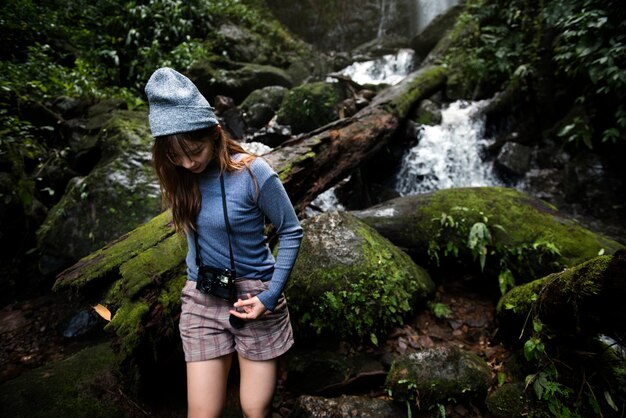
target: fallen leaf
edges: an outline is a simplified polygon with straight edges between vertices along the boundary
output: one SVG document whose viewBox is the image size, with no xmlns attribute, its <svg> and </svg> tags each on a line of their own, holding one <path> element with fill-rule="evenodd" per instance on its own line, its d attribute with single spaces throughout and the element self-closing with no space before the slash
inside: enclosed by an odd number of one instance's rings
<svg viewBox="0 0 626 418">
<path fill-rule="evenodd" d="M 104 306 L 100 304 L 95 305 L 93 308 L 96 312 L 98 314 L 103 318 L 108 321 L 112 320 L 111 319 L 111 312 Z"/>
</svg>

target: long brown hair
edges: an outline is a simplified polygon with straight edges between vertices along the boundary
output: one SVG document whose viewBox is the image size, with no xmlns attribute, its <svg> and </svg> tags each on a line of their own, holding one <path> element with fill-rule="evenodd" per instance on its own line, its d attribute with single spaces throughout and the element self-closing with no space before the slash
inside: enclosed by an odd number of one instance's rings
<svg viewBox="0 0 626 418">
<path fill-rule="evenodd" d="M 169 135 L 156 138 L 153 147 L 153 162 L 161 190 L 164 204 L 172 209 L 172 215 L 176 231 L 188 233 L 196 230 L 196 220 L 202 202 L 198 185 L 198 175 L 172 162 L 174 156 L 181 151 L 189 157 L 189 149 L 186 143 L 197 143 L 209 141 L 213 141 L 213 153 L 210 164 L 217 164 L 220 172 L 239 170 L 245 168 L 249 170 L 249 165 L 255 156 L 247 152 L 218 125 L 213 127 L 196 131 Z M 237 153 L 247 154 L 241 160 L 235 161 L 231 156 Z"/>
</svg>

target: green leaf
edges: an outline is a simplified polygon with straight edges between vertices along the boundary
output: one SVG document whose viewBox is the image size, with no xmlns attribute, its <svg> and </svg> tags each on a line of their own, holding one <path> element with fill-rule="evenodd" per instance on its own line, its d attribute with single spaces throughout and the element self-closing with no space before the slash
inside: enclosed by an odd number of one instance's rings
<svg viewBox="0 0 626 418">
<path fill-rule="evenodd" d="M 604 392 L 604 396 L 608 404 L 617 412 L 618 410 L 618 408 L 614 402 L 609 392 L 605 390 Z"/>
</svg>

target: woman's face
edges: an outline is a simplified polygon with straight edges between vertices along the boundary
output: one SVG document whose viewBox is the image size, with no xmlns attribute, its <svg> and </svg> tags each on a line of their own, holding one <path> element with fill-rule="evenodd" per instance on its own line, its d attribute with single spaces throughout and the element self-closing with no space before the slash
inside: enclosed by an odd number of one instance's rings
<svg viewBox="0 0 626 418">
<path fill-rule="evenodd" d="M 213 135 L 210 134 L 198 141 L 182 140 L 169 156 L 170 161 L 175 165 L 185 168 L 193 173 L 198 174 L 204 171 L 211 161 L 214 155 L 214 145 L 216 138 L 213 137 L 219 132 L 219 128 L 214 131 Z"/>
</svg>

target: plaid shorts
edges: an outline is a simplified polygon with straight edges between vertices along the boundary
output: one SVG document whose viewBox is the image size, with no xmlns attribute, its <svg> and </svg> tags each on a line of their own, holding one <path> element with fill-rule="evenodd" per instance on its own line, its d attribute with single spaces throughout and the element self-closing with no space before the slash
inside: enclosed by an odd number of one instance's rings
<svg viewBox="0 0 626 418">
<path fill-rule="evenodd" d="M 282 294 L 274 311 L 268 311 L 261 318 L 245 321 L 245 325 L 239 329 L 232 327 L 229 322 L 229 310 L 233 308 L 231 303 L 223 299 L 196 291 L 196 282 L 188 280 L 181 293 L 182 309 L 179 326 L 186 362 L 204 361 L 220 357 L 237 351 L 244 358 L 257 361 L 273 359 L 285 353 L 294 343 L 287 304 Z M 238 298 L 245 299 L 249 293 L 255 296 L 268 288 L 269 283 L 258 280 L 236 279 Z"/>
</svg>

